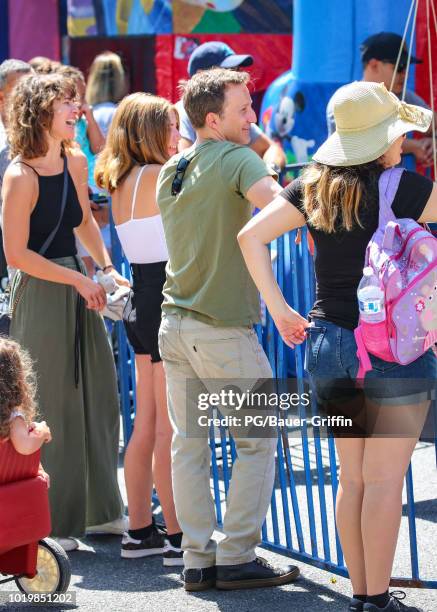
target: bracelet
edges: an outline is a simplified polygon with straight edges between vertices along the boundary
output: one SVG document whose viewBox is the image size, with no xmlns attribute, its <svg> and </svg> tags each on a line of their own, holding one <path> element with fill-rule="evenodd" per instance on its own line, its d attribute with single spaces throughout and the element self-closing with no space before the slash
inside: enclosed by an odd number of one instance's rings
<svg viewBox="0 0 437 612">
<path fill-rule="evenodd" d="M 103 273 L 106 273 L 107 270 L 115 269 L 113 264 L 110 264 L 106 266 L 102 269 Z"/>
</svg>

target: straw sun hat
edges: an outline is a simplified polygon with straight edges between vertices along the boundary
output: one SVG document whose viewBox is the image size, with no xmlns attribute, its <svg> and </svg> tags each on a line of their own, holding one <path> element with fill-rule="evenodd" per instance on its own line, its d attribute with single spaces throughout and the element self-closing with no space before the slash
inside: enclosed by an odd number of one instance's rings
<svg viewBox="0 0 437 612">
<path fill-rule="evenodd" d="M 409 131 L 427 132 L 432 118 L 432 111 L 416 106 L 400 102 L 396 96 L 388 91 L 383 83 L 365 82 L 354 82 L 341 88 L 335 95 L 333 104 L 334 115 L 337 129 L 320 147 L 313 156 L 313 160 L 331 166 L 351 166 L 366 163 L 377 159 L 387 151 L 397 138 Z"/>
</svg>

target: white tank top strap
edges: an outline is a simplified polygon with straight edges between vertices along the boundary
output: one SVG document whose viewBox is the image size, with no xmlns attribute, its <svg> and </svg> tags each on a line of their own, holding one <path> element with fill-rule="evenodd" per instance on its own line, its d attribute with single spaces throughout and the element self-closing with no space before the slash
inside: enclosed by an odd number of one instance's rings
<svg viewBox="0 0 437 612">
<path fill-rule="evenodd" d="M 144 164 L 141 168 L 138 173 L 135 184 L 134 189 L 132 202 L 131 219 L 133 221 L 136 202 L 136 198 L 139 185 L 142 174 L 147 165 L 148 164 Z"/>
</svg>

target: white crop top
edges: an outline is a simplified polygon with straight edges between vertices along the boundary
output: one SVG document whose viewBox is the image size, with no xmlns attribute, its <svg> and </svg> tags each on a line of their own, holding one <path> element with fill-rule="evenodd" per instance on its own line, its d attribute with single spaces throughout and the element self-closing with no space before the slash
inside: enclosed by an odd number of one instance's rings
<svg viewBox="0 0 437 612">
<path fill-rule="evenodd" d="M 168 253 L 166 244 L 161 216 L 159 214 L 142 218 L 134 219 L 134 214 L 138 187 L 143 172 L 146 166 L 143 166 L 139 172 L 136 181 L 133 194 L 131 217 L 128 221 L 115 226 L 121 245 L 129 263 L 140 264 L 154 263 L 168 260 Z"/>
</svg>

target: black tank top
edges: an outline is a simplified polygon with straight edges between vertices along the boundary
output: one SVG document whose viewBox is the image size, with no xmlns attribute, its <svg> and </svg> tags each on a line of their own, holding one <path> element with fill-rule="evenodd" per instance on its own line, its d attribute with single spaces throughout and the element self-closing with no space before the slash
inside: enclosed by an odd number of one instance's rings
<svg viewBox="0 0 437 612">
<path fill-rule="evenodd" d="M 38 176 L 39 192 L 38 200 L 30 217 L 30 226 L 28 248 L 33 251 L 38 252 L 51 232 L 57 224 L 60 214 L 63 185 L 63 173 L 50 176 L 42 176 L 31 166 L 24 162 L 20 162 L 32 168 Z M 73 229 L 81 224 L 83 218 L 83 214 L 74 183 L 69 173 L 68 175 L 68 189 L 65 209 L 61 223 L 55 237 L 44 256 L 49 259 L 77 255 L 75 237 Z"/>
</svg>

